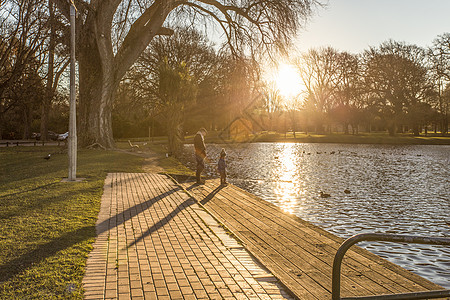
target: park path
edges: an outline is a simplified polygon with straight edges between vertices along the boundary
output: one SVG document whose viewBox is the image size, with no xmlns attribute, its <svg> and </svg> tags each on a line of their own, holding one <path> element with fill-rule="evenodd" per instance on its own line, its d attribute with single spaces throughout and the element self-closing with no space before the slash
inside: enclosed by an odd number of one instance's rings
<svg viewBox="0 0 450 300">
<path fill-rule="evenodd" d="M 166 175 L 151 173 L 110 173 L 106 178 L 99 216 L 96 227 L 97 237 L 94 247 L 88 258 L 83 284 L 86 299 L 271 299 L 283 299 L 291 297 L 274 276 L 251 256 L 236 239 L 229 235 L 223 227 L 194 199 Z"/>
</svg>

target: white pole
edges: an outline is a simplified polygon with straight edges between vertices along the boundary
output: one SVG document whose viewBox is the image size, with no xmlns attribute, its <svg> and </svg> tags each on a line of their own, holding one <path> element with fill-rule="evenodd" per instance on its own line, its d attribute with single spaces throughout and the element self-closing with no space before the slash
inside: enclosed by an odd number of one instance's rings
<svg viewBox="0 0 450 300">
<path fill-rule="evenodd" d="M 69 166 L 68 181 L 76 181 L 77 154 L 77 142 L 76 119 L 76 101 L 75 78 L 75 26 L 76 8 L 71 0 L 70 9 L 70 18 L 71 38 L 70 57 L 71 61 L 70 66 L 70 105 L 69 128 L 69 135 L 68 137 L 69 141 L 68 146 Z"/>
</svg>

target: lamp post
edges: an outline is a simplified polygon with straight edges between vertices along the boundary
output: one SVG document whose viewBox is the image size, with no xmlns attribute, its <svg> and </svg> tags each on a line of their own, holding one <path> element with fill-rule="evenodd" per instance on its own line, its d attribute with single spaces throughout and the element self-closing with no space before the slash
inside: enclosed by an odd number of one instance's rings
<svg viewBox="0 0 450 300">
<path fill-rule="evenodd" d="M 77 153 L 77 141 L 76 118 L 76 99 L 75 76 L 75 28 L 76 8 L 72 0 L 68 0 L 70 7 L 70 27 L 71 31 L 70 48 L 70 106 L 69 125 L 68 148 L 69 164 L 69 168 L 68 181 L 76 181 Z"/>
</svg>

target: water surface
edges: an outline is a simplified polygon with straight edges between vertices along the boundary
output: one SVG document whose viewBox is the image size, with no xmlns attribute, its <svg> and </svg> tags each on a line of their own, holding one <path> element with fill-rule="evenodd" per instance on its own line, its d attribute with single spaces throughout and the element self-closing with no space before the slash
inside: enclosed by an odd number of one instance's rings
<svg viewBox="0 0 450 300">
<path fill-rule="evenodd" d="M 206 168 L 209 176 L 216 176 L 216 163 L 220 150 L 223 146 L 227 151 L 227 170 L 230 182 L 278 206 L 282 209 L 344 238 L 360 233 L 374 232 L 441 237 L 450 237 L 450 146 L 414 145 L 403 146 L 393 145 L 307 144 L 303 143 L 254 143 L 238 145 L 207 145 L 208 155 L 213 162 Z M 370 243 L 357 244 L 446 288 L 450 288 L 450 247 L 426 245 L 411 245 L 388 243 Z M 193 168 L 192 145 L 186 145 L 184 162 Z M 319 191 L 331 194 L 329 198 L 320 198 Z"/>
</svg>

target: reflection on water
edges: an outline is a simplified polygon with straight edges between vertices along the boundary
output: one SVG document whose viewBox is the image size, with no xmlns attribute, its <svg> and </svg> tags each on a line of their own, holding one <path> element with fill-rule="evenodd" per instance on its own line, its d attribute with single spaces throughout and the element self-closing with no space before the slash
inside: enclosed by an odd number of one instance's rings
<svg viewBox="0 0 450 300">
<path fill-rule="evenodd" d="M 450 146 L 418 146 L 319 144 L 268 143 L 255 143 L 236 146 L 222 145 L 207 145 L 208 154 L 212 161 L 216 161 L 221 148 L 225 147 L 227 151 L 227 170 L 230 182 L 280 207 L 285 211 L 294 214 L 323 228 L 341 237 L 346 238 L 359 233 L 376 232 L 443 237 L 450 237 Z M 424 245 L 408 245 L 389 243 L 360 243 L 359 245 L 440 285 L 450 289 L 450 249 L 442 246 Z M 187 144 L 184 158 L 185 163 L 193 167 L 192 146 Z M 215 164 L 206 169 L 210 175 L 215 176 Z M 319 191 L 331 194 L 329 198 L 320 198 Z"/>
<path fill-rule="evenodd" d="M 281 150 L 280 156 L 277 163 L 272 170 L 271 177 L 274 178 L 278 178 L 275 182 L 274 193 L 276 197 L 280 207 L 285 211 L 289 213 L 294 213 L 297 206 L 297 199 L 296 195 L 301 194 L 295 183 L 300 179 L 296 166 L 299 165 L 297 161 L 299 156 L 296 155 L 293 147 L 286 147 Z"/>
</svg>

